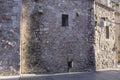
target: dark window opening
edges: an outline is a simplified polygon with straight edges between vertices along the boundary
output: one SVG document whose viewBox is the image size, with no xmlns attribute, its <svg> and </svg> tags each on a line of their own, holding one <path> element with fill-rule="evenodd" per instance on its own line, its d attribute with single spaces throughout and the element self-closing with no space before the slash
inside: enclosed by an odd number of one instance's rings
<svg viewBox="0 0 120 80">
<path fill-rule="evenodd" d="M 73 61 L 68 61 L 68 70 L 70 73 L 70 70 L 73 66 Z"/>
<path fill-rule="evenodd" d="M 40 0 L 35 0 L 33 1 L 38 2 Z"/>
<path fill-rule="evenodd" d="M 62 14 L 62 25 L 63 27 L 68 26 L 68 15 L 66 14 Z"/>
<path fill-rule="evenodd" d="M 109 28 L 110 27 L 106 26 L 106 38 L 109 39 Z"/>
</svg>

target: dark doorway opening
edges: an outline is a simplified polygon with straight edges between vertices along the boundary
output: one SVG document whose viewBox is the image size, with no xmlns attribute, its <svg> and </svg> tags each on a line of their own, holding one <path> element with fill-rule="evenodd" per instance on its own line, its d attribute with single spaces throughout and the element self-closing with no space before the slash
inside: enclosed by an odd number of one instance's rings
<svg viewBox="0 0 120 80">
<path fill-rule="evenodd" d="M 73 61 L 68 61 L 68 72 L 70 72 L 70 71 L 73 66 Z"/>
</svg>

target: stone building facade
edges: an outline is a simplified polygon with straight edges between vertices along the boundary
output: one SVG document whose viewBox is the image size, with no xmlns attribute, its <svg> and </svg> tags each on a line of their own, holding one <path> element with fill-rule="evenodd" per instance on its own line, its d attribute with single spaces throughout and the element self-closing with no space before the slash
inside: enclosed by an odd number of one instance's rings
<svg viewBox="0 0 120 80">
<path fill-rule="evenodd" d="M 77 72 L 93 71 L 100 70 L 107 70 L 107 69 L 111 70 L 119 68 L 118 64 L 119 62 L 120 44 L 119 46 L 120 41 L 119 37 L 120 37 L 120 22 L 119 4 L 113 3 L 118 6 L 113 6 L 111 0 L 105 0 L 106 2 L 105 4 L 99 0 L 93 1 L 95 0 L 0 0 L 0 42 L 1 40 L 0 47 L 1 52 L 0 61 L 0 75 L 8 75 L 31 74 L 52 74 L 56 73 Z"/>
<path fill-rule="evenodd" d="M 103 4 L 102 5 L 100 1 L 96 2 L 95 3 L 94 11 L 96 24 L 95 27 L 95 50 L 94 48 L 95 54 L 96 66 L 96 70 L 107 70 L 105 69 L 110 70 L 117 69 L 118 67 L 119 53 L 118 53 L 120 48 L 119 45 L 119 40 L 118 38 L 120 35 L 119 29 L 120 25 L 120 21 L 119 23 L 120 19 L 120 14 L 119 12 L 120 8 L 119 6 L 115 6 L 113 7 L 111 3 L 111 6 L 109 2 L 109 5 Z M 102 21 L 103 19 L 103 23 L 101 23 Z M 110 0 L 107 1 L 110 2 Z M 117 2 L 116 4 L 118 4 Z M 112 0 L 111 1 L 112 3 Z"/>
<path fill-rule="evenodd" d="M 33 1 L 29 0 L 29 1 L 24 0 L 23 3 L 23 13 L 22 24 L 25 25 L 21 27 L 23 32 L 22 33 L 22 44 L 21 48 L 22 54 L 21 53 L 22 58 L 21 67 L 21 72 L 24 73 L 52 73 L 76 72 L 79 71 L 92 71 L 94 68 L 94 58 L 93 47 L 92 45 L 94 41 L 93 40 L 94 28 L 92 24 L 93 15 L 95 14 L 88 9 L 93 8 L 93 2 L 90 0 L 78 0 L 74 1 L 70 0 L 58 0 L 54 1 L 54 0 L 43 1 L 39 0 L 37 1 Z"/>
</svg>

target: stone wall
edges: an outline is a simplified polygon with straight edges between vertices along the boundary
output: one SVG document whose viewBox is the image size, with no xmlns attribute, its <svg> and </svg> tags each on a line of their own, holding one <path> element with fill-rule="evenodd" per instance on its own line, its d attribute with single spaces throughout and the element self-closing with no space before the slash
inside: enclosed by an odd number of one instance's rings
<svg viewBox="0 0 120 80">
<path fill-rule="evenodd" d="M 0 61 L 0 75 L 17 75 L 20 71 L 22 74 L 29 73 L 36 73 L 40 74 L 56 73 L 73 72 L 90 71 L 94 71 L 96 66 L 96 70 L 107 69 L 113 69 L 117 68 L 117 63 L 119 59 L 120 48 L 119 41 L 120 31 L 119 33 L 120 27 L 119 23 L 120 19 L 120 15 L 114 12 L 114 10 L 99 3 L 93 4 L 93 0 L 0 0 L 0 42 L 1 40 L 0 47 L 0 54 L 1 52 Z M 67 14 L 68 18 L 69 26 L 62 26 L 62 14 Z M 110 28 L 106 34 L 106 27 Z M 92 9 L 95 4 L 95 10 Z M 107 39 L 106 35 L 110 35 Z M 20 39 L 21 41 L 21 47 L 20 44 Z M 20 10 L 22 6 L 22 11 Z M 102 0 L 97 0 L 100 1 Z M 117 9 L 119 8 L 114 8 Z"/>
<path fill-rule="evenodd" d="M 112 22 L 115 22 L 115 14 L 113 10 L 112 9 L 100 4 L 97 4 L 96 2 L 95 7 L 95 15 L 96 21 L 95 19 L 96 23 L 95 21 L 96 25 L 95 30 L 95 50 L 96 66 L 96 70 L 107 69 L 112 69 L 116 68 L 117 64 L 116 54 L 115 39 L 115 25 L 116 27 L 115 23 Z M 106 26 L 107 27 L 109 28 L 108 32 L 109 38 L 105 37 L 107 36 Z M 101 18 L 103 18 L 103 23 L 101 23 Z"/>
<path fill-rule="evenodd" d="M 21 37 L 22 42 L 21 45 L 21 72 L 24 73 L 55 73 L 72 72 L 87 71 L 91 71 L 95 69 L 95 64 L 93 47 L 94 39 L 93 40 L 94 32 L 94 28 L 93 24 L 94 20 L 93 7 L 93 1 L 91 0 L 32 0 L 26 1 L 28 0 L 23 0 L 22 11 L 23 16 L 22 16 Z M 62 14 L 67 14 L 69 17 L 69 26 L 63 27 L 62 26 Z"/>
<path fill-rule="evenodd" d="M 20 40 L 20 17 L 21 9 L 20 11 L 21 7 L 21 0 L 0 0 L 0 75 L 15 75 L 19 73 L 19 62 L 20 62 L 19 58 L 20 60 L 19 56 L 20 58 L 19 53 L 20 53 L 19 49 L 20 45 L 19 46 Z"/>
<path fill-rule="evenodd" d="M 118 64 L 120 64 L 120 14 L 116 14 L 115 17 L 116 26 L 115 27 L 116 29 L 115 30 L 116 36 L 115 34 L 116 38 L 116 48 L 117 58 L 116 56 Z"/>
</svg>

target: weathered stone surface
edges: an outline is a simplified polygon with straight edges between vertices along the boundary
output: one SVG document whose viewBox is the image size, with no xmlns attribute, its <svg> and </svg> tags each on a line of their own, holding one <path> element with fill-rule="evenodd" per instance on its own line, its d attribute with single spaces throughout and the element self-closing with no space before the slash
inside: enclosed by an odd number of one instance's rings
<svg viewBox="0 0 120 80">
<path fill-rule="evenodd" d="M 95 52 L 96 64 L 96 68 L 97 70 L 104 69 L 113 69 L 117 67 L 117 64 L 116 51 L 114 50 L 115 46 L 115 37 L 116 33 L 115 35 L 116 24 L 111 22 L 115 22 L 115 15 L 114 11 L 108 8 L 105 8 L 105 7 L 98 4 L 96 4 L 95 7 L 95 15 L 97 19 L 97 20 L 99 24 L 100 18 L 106 18 L 105 22 L 104 20 L 105 24 L 105 25 L 102 26 L 104 27 L 101 27 L 96 24 L 95 31 Z M 109 38 L 106 37 L 107 33 L 106 31 L 106 27 L 109 27 L 109 33 L 108 31 L 109 37 Z"/>
<path fill-rule="evenodd" d="M 118 7 L 116 2 L 114 7 L 113 4 L 109 4 L 109 0 L 96 0 L 101 3 L 95 2 L 93 3 L 94 0 L 0 0 L 0 55 L 1 53 L 0 60 L 0 75 L 15 75 L 20 72 L 25 74 L 26 73 L 35 73 L 42 74 L 55 73 L 74 72 L 89 71 L 105 69 L 113 69 L 117 68 L 117 65 L 119 61 L 120 47 L 120 20 L 120 13 L 116 12 L 120 10 L 119 5 Z M 68 22 L 69 22 L 68 26 L 62 26 L 62 14 L 68 14 Z M 108 29 L 109 38 L 106 37 L 107 33 L 106 27 L 110 28 Z M 22 6 L 22 11 L 20 10 Z M 21 71 L 20 69 L 21 66 Z"/>
<path fill-rule="evenodd" d="M 21 2 L 20 4 L 21 0 L 16 1 L 12 0 L 1 0 L 0 3 L 0 75 L 15 75 L 19 73 L 19 64 L 20 60 L 18 59 L 20 59 L 19 52 L 20 44 L 19 46 L 20 40 L 20 32 L 19 34 L 20 26 L 20 16 Z M 17 14 L 16 12 L 19 8 L 19 12 Z"/>
<path fill-rule="evenodd" d="M 23 0 L 23 12 L 22 37 L 22 66 L 21 64 L 22 73 L 58 73 L 69 72 L 90 71 L 95 69 L 94 56 L 93 46 L 92 45 L 94 41 L 93 37 L 94 33 L 94 27 L 92 24 L 94 17 L 93 12 L 89 9 L 93 8 L 93 4 L 91 0 L 74 0 L 76 1 L 68 0 L 42 0 L 44 1 L 38 0 L 38 2 L 37 3 L 33 1 L 29 1 Z M 69 16 L 69 26 L 64 27 L 63 28 L 61 23 L 62 19 L 62 14 L 68 14 Z M 72 61 L 72 67 L 73 68 L 69 69 L 68 62 L 69 62 Z M 42 14 L 40 13 L 39 15 L 39 10 L 41 10 L 41 8 L 43 12 Z M 76 12 L 80 12 L 79 16 L 76 15 Z"/>
<path fill-rule="evenodd" d="M 115 15 L 115 20 L 116 24 L 117 24 L 115 28 L 116 28 L 115 31 L 116 36 L 115 34 L 116 43 L 115 46 L 117 47 L 115 47 L 117 55 L 116 60 L 117 58 L 117 63 L 120 64 L 120 24 L 119 26 L 120 22 L 120 15 L 118 14 Z"/>
</svg>

